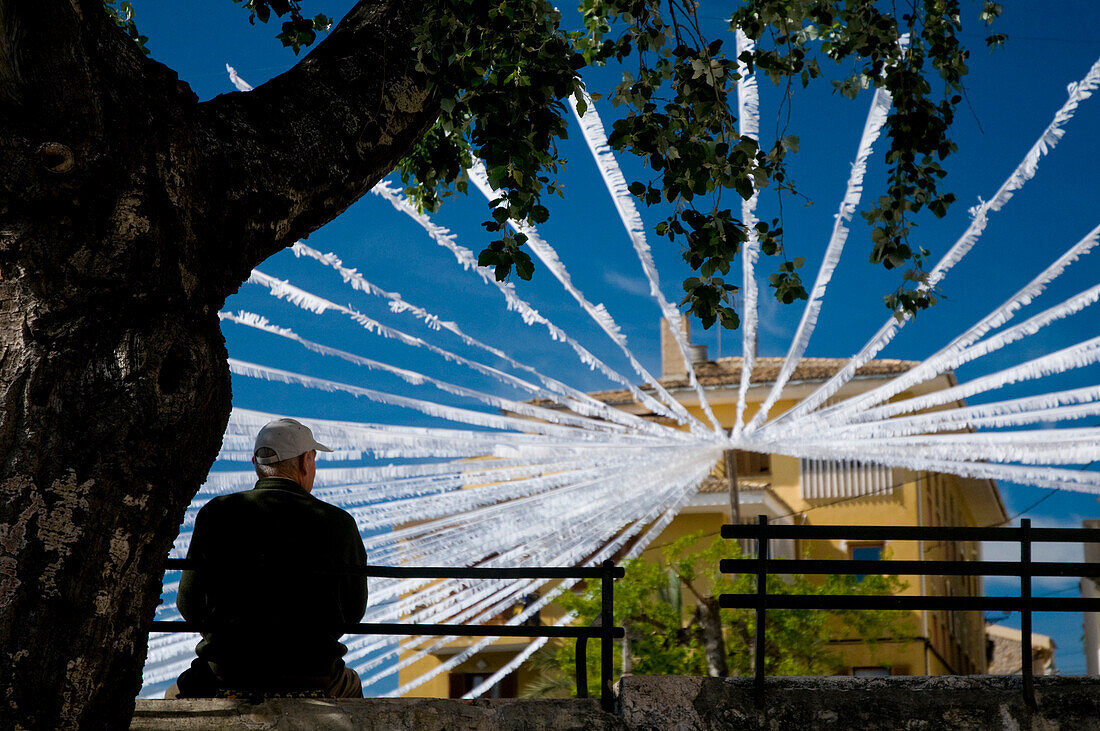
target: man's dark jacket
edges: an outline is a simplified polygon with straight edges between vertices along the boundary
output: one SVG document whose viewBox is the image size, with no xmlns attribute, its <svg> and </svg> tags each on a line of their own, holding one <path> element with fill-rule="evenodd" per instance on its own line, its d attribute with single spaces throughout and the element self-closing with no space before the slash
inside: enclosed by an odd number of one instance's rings
<svg viewBox="0 0 1100 731">
<path fill-rule="evenodd" d="M 366 553 L 353 518 L 347 512 L 317 499 L 291 480 L 280 478 L 260 478 L 253 490 L 215 497 L 198 512 L 187 557 L 202 562 L 208 570 L 184 571 L 177 597 L 178 607 L 184 618 L 207 628 L 196 650 L 200 662 L 205 661 L 223 688 L 323 689 L 343 671 L 345 647 L 338 641 L 343 627 L 361 620 L 367 603 L 367 577 L 337 574 L 338 569 L 365 567 Z"/>
</svg>

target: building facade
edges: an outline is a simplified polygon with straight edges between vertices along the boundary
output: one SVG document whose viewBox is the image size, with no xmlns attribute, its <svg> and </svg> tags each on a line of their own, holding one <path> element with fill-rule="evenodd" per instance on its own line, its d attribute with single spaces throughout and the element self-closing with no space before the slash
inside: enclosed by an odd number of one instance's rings
<svg viewBox="0 0 1100 731">
<path fill-rule="evenodd" d="M 784 455 L 735 453 L 740 518 L 752 522 L 760 514 L 779 524 L 943 526 L 985 526 L 1001 524 L 1007 517 L 995 482 L 842 461 L 798 459 Z M 976 612 L 913 611 L 911 635 L 869 647 L 851 637 L 837 636 L 834 641 L 848 675 L 904 675 L 981 674 L 988 671 L 987 642 L 983 618 Z M 797 545 L 791 542 L 773 546 L 773 557 L 882 559 L 887 575 L 889 560 L 980 560 L 980 544 L 966 543 L 813 541 Z M 725 463 L 721 461 L 690 502 L 642 556 L 657 561 L 660 547 L 687 534 L 701 532 L 708 543 L 732 517 L 731 496 Z M 694 345 L 696 374 L 716 417 L 724 428 L 733 427 L 741 373 L 741 358 L 707 360 L 702 347 Z M 457 698 L 508 662 L 520 648 L 503 641 L 423 685 L 416 695 Z M 798 366 L 772 412 L 773 416 L 791 407 L 845 365 L 845 359 L 805 358 Z M 662 328 L 662 385 L 694 415 L 703 417 L 696 392 L 689 385 L 679 349 Z M 977 577 L 900 576 L 904 595 L 982 595 L 982 585 Z M 832 400 L 842 400 L 875 387 L 916 365 L 913 361 L 875 360 L 863 366 Z M 757 358 L 749 390 L 746 417 L 750 419 L 778 375 L 783 358 Z M 462 641 L 401 671 L 401 682 L 433 668 L 472 643 Z M 654 419 L 626 390 L 594 393 L 594 397 L 623 410 Z M 532 671 L 523 669 L 493 690 L 496 696 L 512 696 L 533 679 Z M 944 374 L 894 398 L 903 399 L 955 385 L 952 374 Z"/>
</svg>

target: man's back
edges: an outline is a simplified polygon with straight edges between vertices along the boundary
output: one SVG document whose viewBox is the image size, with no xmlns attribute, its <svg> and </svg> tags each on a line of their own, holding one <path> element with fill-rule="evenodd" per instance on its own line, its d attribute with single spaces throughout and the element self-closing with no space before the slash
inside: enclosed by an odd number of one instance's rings
<svg viewBox="0 0 1100 731">
<path fill-rule="evenodd" d="M 208 628 L 196 651 L 226 687 L 302 688 L 321 687 L 344 668 L 341 658 L 346 650 L 338 641 L 343 626 L 361 620 L 367 601 L 366 577 L 339 574 L 339 570 L 364 566 L 367 558 L 354 521 L 345 511 L 320 501 L 289 479 L 266 476 L 250 491 L 214 498 L 197 515 L 188 557 L 204 563 L 204 570 L 184 573 L 178 596 L 179 609 L 185 618 Z"/>
</svg>

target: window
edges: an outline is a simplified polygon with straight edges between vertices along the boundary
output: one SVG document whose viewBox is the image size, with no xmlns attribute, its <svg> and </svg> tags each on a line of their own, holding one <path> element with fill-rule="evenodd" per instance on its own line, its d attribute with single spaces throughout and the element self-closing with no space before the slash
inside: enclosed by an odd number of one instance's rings
<svg viewBox="0 0 1100 731">
<path fill-rule="evenodd" d="M 864 464 L 854 460 L 825 460 L 802 458 L 800 462 L 800 472 L 802 496 L 806 499 L 823 499 L 870 496 L 889 496 L 896 489 L 891 468 L 877 465 Z"/>
<path fill-rule="evenodd" d="M 880 542 L 871 544 L 858 544 L 849 546 L 849 556 L 852 560 L 865 561 L 881 561 L 883 556 L 884 544 Z M 866 574 L 859 574 L 855 576 L 857 581 L 861 581 L 865 578 Z"/>
<path fill-rule="evenodd" d="M 870 666 L 868 667 L 854 667 L 851 673 L 853 677 L 882 677 L 891 675 L 890 669 L 886 667 L 876 666 Z"/>
</svg>

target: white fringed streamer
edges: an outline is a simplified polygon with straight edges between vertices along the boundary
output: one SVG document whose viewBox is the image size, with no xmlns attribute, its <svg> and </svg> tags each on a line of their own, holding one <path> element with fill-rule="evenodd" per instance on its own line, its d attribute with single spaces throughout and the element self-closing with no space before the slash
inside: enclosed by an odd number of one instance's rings
<svg viewBox="0 0 1100 731">
<path fill-rule="evenodd" d="M 553 379 L 543 376 L 533 369 L 513 361 L 511 365 L 530 371 L 542 380 L 547 389 L 540 389 L 523 380 L 487 365 L 461 356 L 403 332 L 385 325 L 351 308 L 338 304 L 254 269 L 248 281 L 266 287 L 275 298 L 283 299 L 305 310 L 319 314 L 329 311 L 339 312 L 356 322 L 368 332 L 401 342 L 412 347 L 423 348 L 441 357 L 446 361 L 459 364 L 509 385 L 532 391 L 557 402 L 561 399 L 553 389 L 560 384 Z M 674 438 L 688 438 L 679 431 L 655 424 L 637 424 L 640 420 L 635 417 L 634 421 L 626 420 L 641 431 L 667 434 Z M 580 413 L 587 413 L 583 406 L 567 402 L 569 406 Z M 590 402 L 599 403 L 589 397 L 585 396 Z M 607 406 L 603 405 L 604 409 L 611 411 Z"/>
<path fill-rule="evenodd" d="M 575 96 L 571 97 L 571 108 L 580 127 L 589 149 L 640 262 L 650 288 L 650 293 L 657 302 L 681 354 L 689 383 L 698 396 L 700 405 L 715 431 L 722 433 L 722 428 L 714 415 L 705 393 L 697 379 L 687 337 L 683 330 L 680 312 L 665 296 L 660 286 L 659 277 L 645 233 L 645 227 L 621 170 L 609 145 L 604 127 L 595 107 L 595 103 L 586 92 L 582 92 L 586 112 L 582 115 L 578 108 L 579 101 Z"/>
<path fill-rule="evenodd" d="M 883 86 L 875 91 L 848 180 L 845 194 L 835 217 L 834 226 L 813 287 L 805 307 L 799 324 L 777 378 L 764 401 L 747 427 L 750 432 L 756 430 L 766 419 L 805 352 L 816 325 L 827 286 L 840 259 L 849 231 L 847 224 L 854 214 L 861 198 L 868 159 L 885 123 L 892 104 L 892 98 Z"/>
<path fill-rule="evenodd" d="M 498 683 L 503 678 L 520 667 L 525 660 L 536 651 L 546 644 L 549 638 L 539 638 L 531 643 L 512 660 L 482 683 L 462 697 L 471 699 L 479 697 Z M 624 560 L 637 558 L 644 550 L 672 521 L 690 497 L 687 493 L 674 505 L 665 512 L 638 540 L 624 556 Z M 576 616 L 572 614 L 566 614 L 555 622 L 555 626 L 563 626 L 572 622 Z"/>
<path fill-rule="evenodd" d="M 399 293 L 387 291 L 373 284 L 354 268 L 344 267 L 341 259 L 334 253 L 323 254 L 299 240 L 290 247 L 297 258 L 307 257 L 333 269 L 339 273 L 344 282 L 356 290 L 386 299 L 390 302 L 390 310 L 395 313 L 410 312 L 432 330 L 444 329 L 454 334 L 468 345 L 485 350 L 503 359 L 507 359 L 508 355 L 499 349 L 481 342 L 467 335 L 454 322 L 444 320 L 422 308 L 407 301 Z"/>
<path fill-rule="evenodd" d="M 549 409 L 497 396 L 449 383 L 411 370 L 401 368 L 307 340 L 290 329 L 274 325 L 265 318 L 254 313 L 240 311 L 236 313 L 219 312 L 219 319 L 254 328 L 289 339 L 312 351 L 323 355 L 337 357 L 349 362 L 371 369 L 384 371 L 395 375 L 411 385 L 429 384 L 444 392 L 478 401 L 487 405 L 553 423 L 565 424 L 581 428 L 620 433 L 626 433 L 625 427 Z M 542 389 L 533 388 L 539 393 L 547 393 Z"/>
<path fill-rule="evenodd" d="M 296 256 L 311 258 L 337 271 L 345 282 L 354 289 L 387 299 L 390 303 L 390 310 L 396 313 L 408 312 L 423 321 L 425 325 L 434 330 L 446 330 L 457 336 L 464 344 L 490 353 L 516 368 L 533 374 L 545 381 L 549 377 L 542 376 L 533 368 L 517 361 L 501 350 L 468 335 L 454 322 L 444 320 L 422 308 L 406 301 L 400 294 L 387 291 L 371 283 L 354 269 L 347 268 L 335 254 L 323 254 L 300 241 L 291 246 Z M 606 419 L 612 410 L 603 405 L 592 406 L 599 403 L 588 397 L 579 400 L 559 395 L 561 384 L 554 382 L 554 388 L 547 392 L 539 391 L 539 397 L 551 399 L 563 406 L 582 414 L 595 412 Z M 654 423 L 636 419 L 632 425 L 636 429 L 653 432 Z M 610 416 L 620 422 L 628 420 L 619 412 Z"/>
<path fill-rule="evenodd" d="M 802 444 L 790 448 L 785 452 L 790 456 L 830 460 L 846 459 L 904 469 L 952 474 L 969 478 L 1001 480 L 1036 486 L 1063 489 L 1073 491 L 1100 494 L 1100 473 L 1086 470 L 1004 464 L 994 464 L 946 459 L 930 459 L 903 450 L 871 447 L 862 442 L 856 443 L 845 442 L 816 445 Z"/>
<path fill-rule="evenodd" d="M 462 699 L 476 699 L 492 688 L 505 677 L 514 672 L 532 655 L 546 644 L 550 638 L 542 637 L 535 639 L 530 643 L 506 664 L 481 683 L 462 696 Z M 571 613 L 567 613 L 557 620 L 550 626 L 565 626 L 573 622 L 575 615 Z"/>
<path fill-rule="evenodd" d="M 692 432 L 701 438 L 706 438 L 706 427 L 686 410 L 641 364 L 627 345 L 626 339 L 606 308 L 602 303 L 592 304 L 575 285 L 556 252 L 538 233 L 532 225 L 508 219 L 509 226 L 527 237 L 527 245 L 581 307 L 621 350 L 639 377 L 649 385 L 665 404 L 658 412 L 669 416 L 679 422 L 687 425 Z M 498 193 L 491 187 L 483 164 L 479 160 L 467 170 L 471 181 L 490 202 L 498 197 Z"/>
<path fill-rule="evenodd" d="M 1100 386 L 1040 395 L 903 417 L 850 425 L 835 426 L 821 421 L 818 431 L 830 433 L 838 438 L 855 439 L 871 436 L 903 436 L 922 433 L 1022 426 L 1039 423 L 1052 423 L 1100 414 Z"/>
<path fill-rule="evenodd" d="M 1100 360 L 1100 336 L 1029 361 L 967 382 L 956 386 L 898 402 L 892 402 L 863 412 L 854 416 L 852 420 L 856 422 L 879 419 L 899 414 L 913 412 L 963 399 L 976 394 L 1000 388 L 1009 384 L 1040 378 L 1093 364 Z"/>
<path fill-rule="evenodd" d="M 856 461 L 927 472 L 943 473 L 980 479 L 998 479 L 1038 487 L 1051 487 L 1078 492 L 1100 493 L 1100 473 L 1082 469 L 1068 469 L 1056 467 L 1036 467 L 1015 465 L 990 464 L 979 462 L 964 462 L 957 459 L 930 459 L 915 455 L 853 447 L 837 451 L 834 447 L 816 448 L 806 447 L 799 456 L 812 456 L 819 459 L 856 459 Z"/>
<path fill-rule="evenodd" d="M 235 69 L 227 63 L 226 66 L 226 70 L 229 76 L 231 82 L 236 89 L 241 92 L 250 92 L 254 87 L 240 77 Z"/>
<path fill-rule="evenodd" d="M 553 435 L 570 439 L 587 440 L 595 437 L 594 433 L 586 437 L 587 430 L 583 430 L 464 409 L 382 392 L 375 390 L 237 360 L 230 358 L 228 362 L 232 373 L 242 376 L 297 385 L 329 392 L 341 392 L 364 397 L 374 402 L 415 410 L 430 416 L 490 428 L 534 432 L 546 435 Z"/>
<path fill-rule="evenodd" d="M 944 460 L 981 461 L 1035 465 L 1083 465 L 1100 459 L 1100 428 L 1083 428 L 974 434 L 923 435 L 900 438 L 868 438 L 860 441 L 861 447 L 895 450 L 915 456 Z"/>
<path fill-rule="evenodd" d="M 595 476 L 608 469 L 622 469 L 636 462 L 638 455 L 628 454 L 589 459 L 527 465 L 515 468 L 475 473 L 464 471 L 461 465 L 452 467 L 453 474 L 378 484 L 357 484 L 331 488 L 319 487 L 316 481 L 311 495 L 344 508 L 356 516 L 361 530 L 433 518 L 444 514 L 465 512 L 489 502 L 525 496 Z M 209 499 L 196 498 L 186 512 L 181 532 L 193 525 L 195 514 Z M 475 490 L 459 489 L 479 485 L 488 485 Z"/>
<path fill-rule="evenodd" d="M 614 511 L 602 515 L 590 505 L 578 505 L 575 497 L 563 503 L 564 509 L 574 515 L 573 520 L 559 521 L 556 516 L 552 524 L 548 524 L 540 515 L 556 515 L 548 509 L 509 512 L 509 520 L 520 521 L 513 527 L 504 530 L 502 535 L 508 542 L 499 545 L 513 546 L 491 560 L 493 565 L 505 565 L 509 562 L 538 562 L 541 554 L 540 545 L 560 546 L 573 544 L 574 558 L 568 558 L 564 566 L 590 555 L 605 540 L 607 525 L 601 525 L 611 518 L 615 526 L 626 524 L 643 515 L 652 501 L 661 499 L 663 491 L 680 484 L 692 470 L 685 470 L 683 459 L 662 459 L 647 465 L 636 465 L 629 479 L 623 480 L 612 474 L 598 491 L 586 488 L 581 494 Z M 482 529 L 478 529 L 469 543 L 463 543 L 462 554 L 455 560 L 468 563 L 480 561 L 485 558 L 487 549 Z M 435 530 L 421 533 L 434 537 L 440 535 L 449 523 L 453 525 L 450 532 L 470 530 L 469 521 L 453 520 L 437 523 Z M 493 518 L 500 511 L 486 511 L 480 517 L 489 524 L 488 531 L 500 531 L 499 521 Z M 560 496 L 548 496 L 528 503 L 546 504 L 548 500 L 562 501 Z M 395 590 L 399 596 L 412 586 L 406 582 Z M 416 540 L 416 531 L 410 530 L 402 542 Z M 421 600 L 415 598 L 409 602 L 410 608 Z M 615 513 L 619 514 L 618 520 L 611 517 Z M 560 554 L 555 560 L 565 560 Z M 431 548 L 438 549 L 438 543 Z"/>
<path fill-rule="evenodd" d="M 429 566 L 435 551 L 430 546 L 446 542 L 461 544 L 471 560 L 478 560 L 486 555 L 484 543 L 497 546 L 510 544 L 492 542 L 490 538 L 505 541 L 510 537 L 526 552 L 536 535 L 552 536 L 554 540 L 569 540 L 579 535 L 578 524 L 594 518 L 604 523 L 601 530 L 612 530 L 599 535 L 609 535 L 633 519 L 639 507 L 623 498 L 631 495 L 636 503 L 642 484 L 651 487 L 662 484 L 654 477 L 662 474 L 666 482 L 678 483 L 681 477 L 669 471 L 670 466 L 683 464 L 684 458 L 670 453 L 664 457 L 653 455 L 630 470 L 608 470 L 603 478 L 562 488 L 552 492 L 481 509 L 468 515 L 449 517 L 368 538 L 365 544 L 373 559 L 385 564 L 411 563 Z"/>
<path fill-rule="evenodd" d="M 528 326 L 538 323 L 546 327 L 553 340 L 568 344 L 583 364 L 628 389 L 634 397 L 652 411 L 674 418 L 665 406 L 640 390 L 628 379 L 608 366 L 516 294 L 512 283 L 497 281 L 489 268 L 478 266 L 473 252 L 457 244 L 453 235 L 446 229 L 435 224 L 425 215 L 418 212 L 401 194 L 383 180 L 373 188 L 372 192 L 384 198 L 397 210 L 409 216 L 425 229 L 435 242 L 452 252 L 463 269 L 474 272 L 486 283 L 495 286 L 504 297 L 508 310 L 517 312 Z M 602 416 L 615 420 L 629 419 L 640 420 L 636 417 L 609 407 L 574 389 L 566 387 L 568 394 L 580 400 L 586 400 L 605 412 Z"/>
<path fill-rule="evenodd" d="M 572 549 L 569 555 L 556 555 L 553 559 L 544 555 L 544 560 L 539 560 L 540 552 L 531 553 L 530 544 L 533 536 L 539 534 L 551 536 L 555 539 L 554 545 L 561 545 L 560 537 L 553 530 L 547 532 L 546 527 L 537 522 L 525 530 L 518 531 L 511 533 L 523 544 L 523 555 L 517 558 L 526 565 L 572 565 L 578 560 L 589 555 L 603 544 L 602 533 L 598 530 L 593 531 L 592 527 L 582 525 L 575 533 L 578 537 L 583 535 L 583 543 L 579 546 Z M 660 490 L 649 490 L 643 493 L 648 500 L 659 499 L 661 491 L 669 489 L 670 484 L 674 486 L 684 479 L 685 469 L 683 464 L 677 461 L 680 468 L 669 471 L 667 463 L 657 471 L 671 479 L 667 480 L 655 479 L 654 484 L 660 487 Z M 601 552 L 601 556 L 605 553 L 609 553 L 615 550 L 615 545 L 620 545 L 625 538 L 621 537 L 611 546 L 605 546 Z M 493 564 L 508 564 L 509 558 L 505 555 L 492 560 Z M 485 549 L 484 544 L 479 542 L 475 547 L 477 557 L 484 554 Z M 654 476 L 647 471 L 643 470 L 638 472 L 638 477 L 644 480 L 648 476 L 652 481 Z M 592 521 L 591 511 L 587 511 L 581 521 L 583 523 Z M 551 597 L 547 596 L 542 599 L 535 609 L 548 603 Z M 495 616 L 495 612 L 489 611 L 480 621 Z M 619 496 L 618 501 L 626 497 L 622 491 L 615 491 Z M 421 613 L 417 613 L 417 621 L 423 621 L 425 616 Z M 647 516 L 642 516 L 641 523 L 645 523 L 651 519 Z M 418 597 L 417 602 L 423 604 L 424 600 Z M 510 559 L 514 566 L 517 559 Z M 434 616 L 433 621 L 440 618 Z M 504 607 L 498 607 L 497 612 Z M 462 606 L 464 602 L 456 606 Z M 634 482 L 636 488 L 638 483 Z M 640 508 L 635 505 L 631 507 Z M 529 561 L 534 563 L 525 563 Z"/>
<path fill-rule="evenodd" d="M 733 435 L 740 435 L 743 429 L 747 394 L 756 357 L 758 331 L 758 289 L 755 277 L 755 266 L 760 250 L 759 236 L 756 227 L 757 220 L 755 212 L 759 194 L 754 181 L 752 196 L 741 203 L 742 220 L 747 236 L 742 251 L 742 267 L 743 319 L 741 324 L 742 334 L 742 363 Z M 740 58 L 743 53 L 755 51 L 755 43 L 739 28 L 736 33 L 736 49 L 738 57 L 738 73 L 740 77 L 737 88 L 740 134 L 759 143 L 759 93 L 754 75 Z"/>
<path fill-rule="evenodd" d="M 1061 126 L 1071 119 L 1079 103 L 1088 98 L 1100 83 L 1100 59 L 1081 82 L 1069 85 L 1069 99 L 1057 112 L 1052 121 L 1021 162 L 992 198 L 971 210 L 972 220 L 966 231 L 930 272 L 926 282 L 919 285 L 918 290 L 927 290 L 935 287 L 955 264 L 964 257 L 977 242 L 988 222 L 988 215 L 1001 209 L 1025 183 L 1035 176 L 1040 158 L 1046 154 L 1057 144 L 1064 132 Z M 777 425 L 797 419 L 820 406 L 854 376 L 856 370 L 873 358 L 891 341 L 898 330 L 910 319 L 907 315 L 899 321 L 892 317 L 879 330 L 846 365 L 800 403 L 780 416 L 772 423 Z"/>
<path fill-rule="evenodd" d="M 1019 309 L 1028 305 L 1045 290 L 1048 284 L 1058 277 L 1072 264 L 1091 252 L 1100 242 L 1100 226 L 1097 226 L 1030 282 L 1001 305 L 917 366 L 880 387 L 846 400 L 837 405 L 820 410 L 822 416 L 836 416 L 883 402 L 917 383 L 923 382 L 957 366 L 959 362 L 953 359 L 992 330 L 1006 324 Z M 1036 330 L 1051 321 L 1067 316 L 1096 301 L 1095 287 L 1062 304 L 1064 309 L 1049 308 L 1045 314 L 1051 314 L 1050 319 L 1039 324 L 1036 318 L 1029 320 Z M 1031 326 L 1021 328 L 1027 332 Z"/>
<path fill-rule="evenodd" d="M 739 132 L 743 137 L 759 140 L 759 92 L 754 74 L 749 69 L 746 63 L 740 59 L 744 53 L 755 53 L 755 41 L 749 38 L 739 27 L 736 32 L 736 49 L 739 75 L 738 88 L 738 98 Z"/>
<path fill-rule="evenodd" d="M 419 521 L 429 520 L 442 516 L 468 514 L 487 505 L 495 505 L 563 487 L 590 482 L 594 478 L 605 477 L 610 470 L 621 470 L 634 460 L 622 460 L 617 463 L 603 464 L 585 469 L 580 469 L 473 489 L 452 491 L 445 494 L 391 501 L 359 508 L 349 507 L 345 508 L 353 515 L 360 530 L 366 531 Z"/>
<path fill-rule="evenodd" d="M 390 694 L 393 696 L 402 695 L 438 674 L 464 661 L 486 647 L 498 638 L 492 637 L 487 637 L 457 656 L 436 667 Z M 565 588 L 562 586 L 509 621 L 508 624 L 518 624 L 543 606 L 558 593 Z M 589 563 L 596 564 L 606 556 L 610 556 L 626 539 L 623 535 L 605 547 Z M 710 470 L 711 464 L 707 462 L 694 469 L 687 484 L 693 483 L 697 485 Z M 673 493 L 673 500 L 679 499 L 685 490 L 680 490 L 679 494 Z"/>
<path fill-rule="evenodd" d="M 541 444 L 545 442 L 529 434 L 500 434 L 402 425 L 376 424 L 346 421 L 315 419 L 310 418 L 308 422 L 313 425 L 315 433 L 323 435 L 323 440 L 335 445 L 359 449 L 363 440 L 372 441 L 397 435 L 402 442 L 409 439 L 455 439 L 466 440 L 472 438 L 496 439 L 505 444 Z M 223 439 L 223 445 L 239 444 L 242 448 L 251 446 L 251 441 L 257 431 L 272 418 L 281 418 L 262 412 L 238 408 L 233 411 Z M 655 444 L 655 439 L 644 435 L 615 434 L 592 440 L 583 436 L 583 430 L 568 430 L 564 433 L 578 435 L 588 449 L 627 444 Z M 516 420 L 516 425 L 524 432 L 532 431 L 530 420 Z M 657 444 L 673 444 L 680 440 L 658 440 Z M 674 431 L 670 436 L 683 435 Z M 476 465 L 469 465 L 470 469 L 476 469 Z"/>
</svg>

